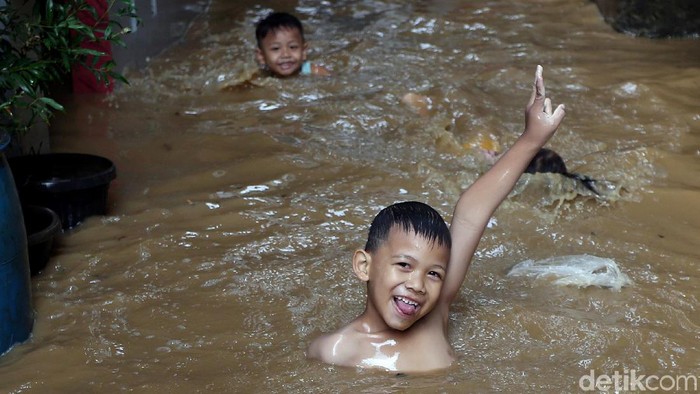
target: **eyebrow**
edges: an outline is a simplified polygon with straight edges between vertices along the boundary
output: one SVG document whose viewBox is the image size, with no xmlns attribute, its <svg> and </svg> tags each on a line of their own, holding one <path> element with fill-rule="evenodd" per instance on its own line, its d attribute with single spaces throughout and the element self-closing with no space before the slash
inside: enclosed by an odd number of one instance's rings
<svg viewBox="0 0 700 394">
<path fill-rule="evenodd" d="M 269 46 L 276 45 L 287 45 L 294 44 L 301 45 L 299 41 L 295 40 L 291 40 L 293 41 L 284 42 L 280 41 L 273 41 L 268 44 Z"/>
<path fill-rule="evenodd" d="M 417 260 L 413 257 L 409 255 L 401 254 L 390 256 L 393 258 L 398 258 L 410 260 L 414 262 L 415 262 L 419 261 Z M 438 264 L 434 264 L 430 267 L 433 268 L 438 268 L 443 270 L 446 271 L 446 266 L 443 266 Z"/>
<path fill-rule="evenodd" d="M 399 254 L 391 256 L 393 258 L 402 258 L 409 259 L 413 261 L 418 261 L 415 258 L 409 255 L 403 254 Z"/>
</svg>

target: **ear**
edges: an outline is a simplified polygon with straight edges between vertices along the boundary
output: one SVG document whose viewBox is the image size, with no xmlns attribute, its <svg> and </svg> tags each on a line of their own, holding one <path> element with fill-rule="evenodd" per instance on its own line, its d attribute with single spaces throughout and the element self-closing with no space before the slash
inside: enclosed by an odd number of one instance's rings
<svg viewBox="0 0 700 394">
<path fill-rule="evenodd" d="M 353 258 L 353 270 L 356 276 L 361 280 L 365 282 L 369 282 L 369 271 L 371 263 L 371 255 L 364 250 L 359 249 L 354 252 Z"/>
<path fill-rule="evenodd" d="M 264 66 L 266 65 L 266 61 L 263 53 L 261 49 L 257 47 L 256 52 L 256 60 L 260 66 Z"/>
<path fill-rule="evenodd" d="M 302 61 L 306 61 L 307 58 L 308 44 L 306 41 L 303 45 L 302 52 Z"/>
</svg>

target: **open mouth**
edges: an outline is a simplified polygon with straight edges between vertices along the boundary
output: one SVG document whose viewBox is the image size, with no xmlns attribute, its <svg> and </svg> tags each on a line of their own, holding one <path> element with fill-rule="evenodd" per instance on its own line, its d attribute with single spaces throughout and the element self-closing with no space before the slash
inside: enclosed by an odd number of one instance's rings
<svg viewBox="0 0 700 394">
<path fill-rule="evenodd" d="M 278 66 L 281 70 L 286 71 L 288 71 L 293 70 L 296 64 L 295 62 L 281 62 L 283 63 L 279 63 Z"/>
<path fill-rule="evenodd" d="M 407 316 L 411 316 L 415 315 L 418 311 L 420 307 L 418 303 L 405 297 L 399 296 L 394 296 L 394 302 L 396 307 L 401 314 Z"/>
</svg>

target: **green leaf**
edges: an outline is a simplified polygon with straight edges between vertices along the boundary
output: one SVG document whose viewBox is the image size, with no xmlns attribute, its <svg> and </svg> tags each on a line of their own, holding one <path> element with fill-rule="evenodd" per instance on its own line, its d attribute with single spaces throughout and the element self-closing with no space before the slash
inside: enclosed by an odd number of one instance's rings
<svg viewBox="0 0 700 394">
<path fill-rule="evenodd" d="M 42 97 L 38 100 L 49 106 L 55 110 L 62 111 L 64 111 L 64 107 L 54 100 L 48 97 Z"/>
<path fill-rule="evenodd" d="M 54 5 L 52 0 L 46 0 L 46 8 L 45 12 L 46 16 L 46 20 L 47 24 L 50 24 L 52 20 L 53 22 L 54 9 Z"/>
<path fill-rule="evenodd" d="M 34 120 L 50 118 L 53 112 L 64 109 L 56 100 L 41 95 L 49 85 L 57 81 L 64 81 L 75 65 L 82 65 L 103 81 L 129 83 L 124 76 L 114 71 L 115 65 L 113 60 L 99 64 L 105 53 L 95 48 L 82 48 L 83 42 L 94 42 L 98 35 L 112 45 L 124 46 L 123 37 L 131 31 L 127 28 L 122 28 L 118 20 L 123 17 L 133 17 L 140 25 L 134 0 L 107 0 L 111 16 L 117 14 L 118 18 L 105 18 L 109 14 L 101 15 L 84 0 L 4 0 L 0 6 L 0 92 L 5 92 L 0 100 L 1 117 L 18 130 L 27 129 Z M 90 26 L 80 19 L 81 13 L 92 15 L 101 27 Z M 26 108 L 30 120 L 15 118 L 16 108 Z"/>
</svg>

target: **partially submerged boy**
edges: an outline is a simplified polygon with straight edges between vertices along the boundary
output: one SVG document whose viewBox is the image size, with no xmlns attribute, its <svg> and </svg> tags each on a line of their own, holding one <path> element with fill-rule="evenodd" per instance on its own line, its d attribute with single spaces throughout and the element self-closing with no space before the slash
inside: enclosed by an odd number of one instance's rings
<svg viewBox="0 0 700 394">
<path fill-rule="evenodd" d="M 533 157 L 555 132 L 565 115 L 564 105 L 560 105 L 553 111 L 550 99 L 546 98 L 541 66 L 537 66 L 532 93 L 525 112 L 525 129 L 513 146 L 485 173 L 463 192 L 456 205 L 449 230 L 439 212 L 421 202 L 407 202 L 391 205 L 380 212 L 371 223 L 366 247 L 354 253 L 352 263 L 353 271 L 359 279 L 368 284 L 365 311 L 343 328 L 312 340 L 308 350 L 308 356 L 335 365 L 361 367 L 375 367 L 398 372 L 420 372 L 448 368 L 456 359 L 448 339 L 448 321 L 450 305 L 458 294 L 479 241 L 492 214 L 511 191 Z"/>
<path fill-rule="evenodd" d="M 299 75 L 330 75 L 330 71 L 324 67 L 307 61 L 308 44 L 305 40 L 301 22 L 293 15 L 281 12 L 274 12 L 263 19 L 256 25 L 256 39 L 257 43 L 256 60 L 260 66 L 274 76 L 284 78 Z"/>
</svg>

